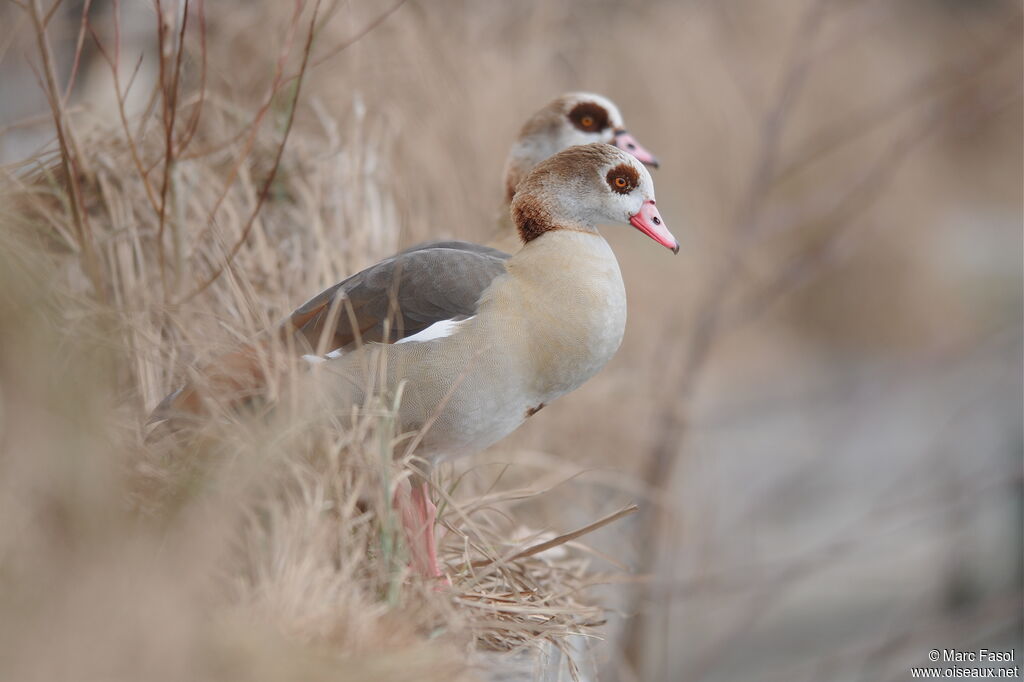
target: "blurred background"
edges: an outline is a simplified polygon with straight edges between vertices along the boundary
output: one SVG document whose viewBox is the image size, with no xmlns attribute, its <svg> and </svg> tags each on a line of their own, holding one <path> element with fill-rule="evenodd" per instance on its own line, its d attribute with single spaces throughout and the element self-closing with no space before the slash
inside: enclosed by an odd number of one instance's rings
<svg viewBox="0 0 1024 682">
<path fill-rule="evenodd" d="M 632 133 L 662 161 L 654 176 L 661 213 L 683 246 L 675 258 L 629 229 L 603 230 L 619 257 L 629 298 L 629 323 L 622 348 L 601 374 L 477 459 L 453 465 L 486 482 L 514 462 L 500 486 L 558 480 L 552 495 L 513 510 L 517 523 L 561 533 L 636 501 L 642 511 L 589 537 L 593 571 L 615 577 L 587 598 L 609 609 L 608 624 L 583 646 L 587 680 L 904 680 L 933 648 L 1022 649 L 1022 390 L 1022 5 L 1011 0 L 809 0 L 470 2 L 323 2 L 293 115 L 284 98 L 294 96 L 312 4 L 219 1 L 203 7 L 163 2 L 165 51 L 181 47 L 184 65 L 175 83 L 183 102 L 201 92 L 211 101 L 196 124 L 196 144 L 212 152 L 177 165 L 181 204 L 217 201 L 212 186 L 237 173 L 225 204 L 243 207 L 216 220 L 221 249 L 243 236 L 235 269 L 246 305 L 226 309 L 210 288 L 174 303 L 222 339 L 279 316 L 325 285 L 424 238 L 490 239 L 501 202 L 503 160 L 523 121 L 551 98 L 572 89 L 599 92 L 617 102 Z M 118 130 L 159 114 L 172 74 L 161 67 L 157 10 L 147 3 L 66 2 L 44 7 L 27 0 L 0 9 L 0 161 L 7 165 L 8 220 L 27 177 L 59 155 L 45 87 L 50 73 L 65 96 L 67 143 L 92 165 L 111 210 L 92 215 L 99 261 L 118 261 L 120 230 L 152 220 L 140 218 L 116 170 L 132 164 Z M 136 434 L 147 413 L 201 351 L 195 343 L 206 332 L 167 331 L 150 323 L 141 337 L 118 331 L 106 396 L 124 431 Z M 89 268 L 40 236 L 38 249 L 74 296 L 59 298 L 57 318 L 77 324 L 91 313 Z M 198 255 L 162 286 L 181 295 L 215 269 Z M 101 308 L 125 319 L 142 317 L 131 291 Z M 17 401 L 9 376 L 0 405 L 0 429 L 12 429 Z M 283 135 L 288 135 L 278 175 L 262 200 L 258 190 Z M 244 122 L 266 105 L 259 136 L 246 147 Z M 201 235 L 173 247 L 188 260 L 208 248 Z M 50 48 L 40 52 L 32 9 L 45 20 Z M 160 279 L 153 268 L 132 280 L 141 292 Z M 243 219 L 253 205 L 260 217 L 250 235 Z"/>
</svg>

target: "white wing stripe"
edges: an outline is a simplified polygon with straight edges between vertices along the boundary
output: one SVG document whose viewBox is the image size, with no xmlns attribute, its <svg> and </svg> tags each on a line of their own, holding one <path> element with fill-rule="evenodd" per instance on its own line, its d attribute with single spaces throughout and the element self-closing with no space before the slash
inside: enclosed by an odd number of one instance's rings
<svg viewBox="0 0 1024 682">
<path fill-rule="evenodd" d="M 454 335 L 460 326 L 474 317 L 470 317 L 462 320 L 441 320 L 413 335 L 401 339 L 396 343 L 419 342 L 443 338 Z"/>
</svg>

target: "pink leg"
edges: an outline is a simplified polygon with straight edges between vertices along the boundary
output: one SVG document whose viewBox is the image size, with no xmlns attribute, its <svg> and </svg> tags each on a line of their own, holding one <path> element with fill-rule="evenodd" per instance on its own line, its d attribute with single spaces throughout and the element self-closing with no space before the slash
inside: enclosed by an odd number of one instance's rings
<svg viewBox="0 0 1024 682">
<path fill-rule="evenodd" d="M 411 557 L 410 563 L 414 571 L 425 577 L 432 578 L 442 578 L 445 583 L 450 585 L 450 581 L 441 571 L 438 564 L 434 527 L 436 519 L 436 506 L 431 502 L 428 492 L 428 484 L 424 483 L 417 485 L 411 485 L 411 495 L 405 484 L 395 492 L 394 505 L 400 516 L 405 534 L 406 541 Z"/>
</svg>

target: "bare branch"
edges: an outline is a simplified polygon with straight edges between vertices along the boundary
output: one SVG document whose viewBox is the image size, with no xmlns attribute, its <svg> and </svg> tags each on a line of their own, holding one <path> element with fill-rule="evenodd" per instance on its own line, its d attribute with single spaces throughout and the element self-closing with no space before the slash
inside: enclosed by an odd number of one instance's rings
<svg viewBox="0 0 1024 682">
<path fill-rule="evenodd" d="M 87 275 L 90 279 L 97 299 L 104 298 L 104 289 L 82 196 L 78 173 L 80 168 L 84 171 L 84 161 L 79 152 L 72 133 L 57 80 L 54 61 L 39 0 L 31 0 L 30 13 L 35 28 L 37 45 L 43 65 L 44 88 L 51 110 L 61 152 L 60 159 L 70 192 L 70 205 L 79 247 L 82 251 Z"/>
<path fill-rule="evenodd" d="M 208 278 L 191 292 L 178 301 L 177 304 L 183 303 L 197 296 L 218 279 L 225 269 L 231 266 L 232 261 L 247 239 L 257 217 L 265 202 L 280 165 L 285 147 L 294 121 L 303 79 L 307 69 L 315 31 L 316 19 L 321 0 L 317 0 L 310 23 L 303 51 L 303 57 L 282 138 L 278 146 L 271 169 L 263 184 L 257 199 L 256 205 L 250 215 L 239 237 L 226 256 L 223 264 Z"/>
</svg>

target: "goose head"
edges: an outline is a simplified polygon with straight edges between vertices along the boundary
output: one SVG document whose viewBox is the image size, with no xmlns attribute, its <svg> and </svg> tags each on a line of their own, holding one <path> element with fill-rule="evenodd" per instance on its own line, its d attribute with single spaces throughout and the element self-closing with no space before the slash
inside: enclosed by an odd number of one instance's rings
<svg viewBox="0 0 1024 682">
<path fill-rule="evenodd" d="M 593 143 L 571 147 L 538 164 L 520 184 L 512 201 L 511 214 L 525 244 L 547 232 L 562 229 L 595 231 L 598 224 L 628 224 L 675 253 L 679 251 L 679 243 L 664 224 L 656 205 L 653 181 L 645 166 L 633 156 L 609 144 Z"/>
<path fill-rule="evenodd" d="M 538 163 L 569 147 L 597 142 L 612 144 L 629 153 L 643 163 L 657 167 L 658 160 L 628 133 L 618 107 L 608 98 L 592 93 L 574 92 L 560 96 L 535 113 L 525 124 L 511 150 L 506 165 L 506 199 L 511 200 L 519 183 Z"/>
</svg>

